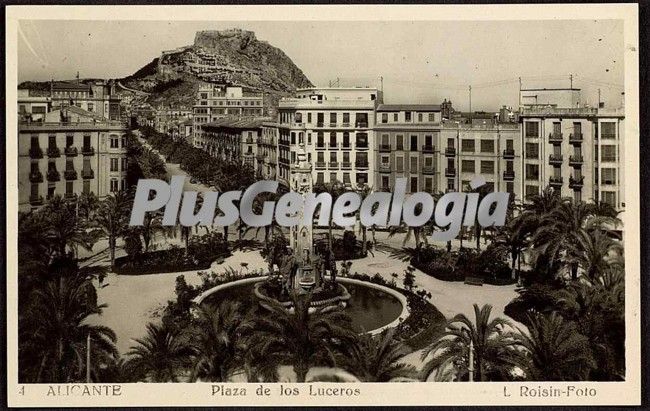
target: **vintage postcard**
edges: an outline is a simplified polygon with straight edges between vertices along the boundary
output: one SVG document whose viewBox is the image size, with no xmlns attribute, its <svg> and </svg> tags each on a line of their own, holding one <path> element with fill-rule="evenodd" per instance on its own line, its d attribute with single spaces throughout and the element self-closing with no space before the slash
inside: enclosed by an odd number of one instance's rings
<svg viewBox="0 0 650 411">
<path fill-rule="evenodd" d="M 7 304 L 8 402 L 17 407 L 107 406 L 600 405 L 639 405 L 641 400 L 639 132 L 638 14 L 636 4 L 560 5 L 500 6 L 14 6 L 6 14 Z"/>
</svg>

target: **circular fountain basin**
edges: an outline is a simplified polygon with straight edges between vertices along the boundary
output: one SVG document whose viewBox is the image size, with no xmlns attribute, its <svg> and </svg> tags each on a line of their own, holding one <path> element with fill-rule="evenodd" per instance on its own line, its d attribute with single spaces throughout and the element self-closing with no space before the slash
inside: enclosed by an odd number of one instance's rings
<svg viewBox="0 0 650 411">
<path fill-rule="evenodd" d="M 361 333 L 377 334 L 386 329 L 395 327 L 409 315 L 406 297 L 399 292 L 387 287 L 376 284 L 354 279 L 338 277 L 337 281 L 343 285 L 351 297 L 346 302 L 345 313 L 351 316 L 353 327 Z M 219 304 L 223 301 L 239 301 L 244 303 L 249 302 L 253 299 L 258 300 L 255 294 L 255 284 L 267 279 L 266 276 L 243 279 L 220 285 L 206 291 L 194 299 L 195 304 Z"/>
</svg>

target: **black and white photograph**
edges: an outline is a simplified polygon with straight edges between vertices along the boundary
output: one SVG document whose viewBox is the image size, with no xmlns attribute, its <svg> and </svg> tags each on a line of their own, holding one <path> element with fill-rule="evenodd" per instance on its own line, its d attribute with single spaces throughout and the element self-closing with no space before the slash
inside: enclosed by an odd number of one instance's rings
<svg viewBox="0 0 650 411">
<path fill-rule="evenodd" d="M 266 7 L 246 6 L 261 18 L 247 17 L 238 9 L 220 20 L 217 6 L 200 18 L 167 12 L 168 18 L 128 18 L 129 5 L 114 16 L 60 12 L 48 17 L 45 6 L 30 18 L 13 16 L 7 29 L 15 38 L 15 82 L 8 81 L 7 111 L 16 122 L 7 132 L 7 161 L 16 162 L 7 172 L 9 237 L 8 294 L 15 331 L 9 333 L 10 392 L 17 404 L 80 404 L 85 399 L 107 405 L 161 405 L 168 394 L 170 405 L 260 404 L 293 405 L 418 404 L 467 404 L 462 392 L 476 392 L 485 404 L 632 404 L 639 400 L 639 279 L 638 108 L 628 94 L 638 92 L 638 72 L 630 73 L 630 53 L 637 59 L 638 39 L 629 37 L 630 6 L 606 19 L 583 4 L 584 17 L 546 18 L 464 18 L 458 10 L 438 20 L 417 18 L 417 8 L 404 10 L 415 18 L 352 18 L 264 17 Z M 206 398 L 182 398 L 183 388 Z M 145 400 L 128 397 L 133 386 Z M 21 402 L 36 391 L 34 402 Z"/>
</svg>

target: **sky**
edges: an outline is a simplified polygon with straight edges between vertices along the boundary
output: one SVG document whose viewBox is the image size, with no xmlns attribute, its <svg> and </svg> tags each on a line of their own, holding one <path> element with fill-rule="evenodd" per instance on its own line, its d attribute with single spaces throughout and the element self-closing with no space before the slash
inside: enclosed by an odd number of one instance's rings
<svg viewBox="0 0 650 411">
<path fill-rule="evenodd" d="M 517 107 L 520 76 L 523 88 L 568 87 L 573 73 L 573 87 L 581 88 L 584 102 L 597 105 L 599 87 L 602 101 L 617 107 L 623 87 L 624 72 L 623 57 L 623 22 L 616 20 L 477 21 L 446 21 L 326 22 L 322 21 L 262 22 L 135 21 L 21 20 L 19 29 L 18 60 L 18 81 L 43 81 L 53 79 L 73 79 L 78 70 L 82 78 L 118 78 L 129 75 L 160 55 L 161 51 L 192 44 L 196 31 L 235 28 L 255 31 L 257 38 L 283 50 L 316 86 L 325 86 L 338 79 L 341 86 L 380 86 L 383 77 L 384 101 L 388 103 L 425 103 L 438 104 L 446 98 L 452 100 L 455 109 L 469 110 L 469 86 L 472 85 L 472 110 L 495 110 L 504 105 Z"/>
</svg>

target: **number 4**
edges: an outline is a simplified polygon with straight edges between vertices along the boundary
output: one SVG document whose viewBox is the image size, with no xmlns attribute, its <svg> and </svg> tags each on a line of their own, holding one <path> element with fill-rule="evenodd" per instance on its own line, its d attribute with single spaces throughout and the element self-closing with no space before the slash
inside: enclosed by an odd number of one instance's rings
<svg viewBox="0 0 650 411">
<path fill-rule="evenodd" d="M 25 388 L 23 385 L 19 390 L 19 394 L 22 395 L 26 394 L 25 393 Z"/>
</svg>

